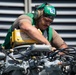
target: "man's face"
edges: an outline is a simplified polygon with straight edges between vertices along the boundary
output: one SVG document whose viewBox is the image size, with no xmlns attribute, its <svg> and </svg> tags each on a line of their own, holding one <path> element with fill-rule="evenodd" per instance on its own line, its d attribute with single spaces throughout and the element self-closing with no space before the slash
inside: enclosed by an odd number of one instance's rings
<svg viewBox="0 0 76 75">
<path fill-rule="evenodd" d="M 38 26 L 41 30 L 45 30 L 46 29 L 50 26 L 53 21 L 53 19 L 47 17 L 41 16 L 41 17 L 39 21 Z"/>
</svg>

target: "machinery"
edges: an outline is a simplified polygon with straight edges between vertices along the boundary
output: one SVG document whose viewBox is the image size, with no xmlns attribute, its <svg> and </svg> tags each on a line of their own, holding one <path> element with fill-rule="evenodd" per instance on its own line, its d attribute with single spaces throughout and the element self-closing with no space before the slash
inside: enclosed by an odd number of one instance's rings
<svg viewBox="0 0 76 75">
<path fill-rule="evenodd" d="M 0 55 L 0 61 L 1 59 L 0 64 L 1 62 L 0 67 L 0 74 L 3 75 L 75 75 L 76 73 L 76 48 L 72 47 L 74 48 L 61 49 L 57 49 L 57 50 L 52 52 L 51 47 L 50 45 L 38 45 L 35 44 L 31 45 L 23 45 L 12 48 L 14 49 L 7 50 L 3 50 Z M 60 52 L 64 52 L 66 54 L 62 56 L 58 54 Z"/>
</svg>

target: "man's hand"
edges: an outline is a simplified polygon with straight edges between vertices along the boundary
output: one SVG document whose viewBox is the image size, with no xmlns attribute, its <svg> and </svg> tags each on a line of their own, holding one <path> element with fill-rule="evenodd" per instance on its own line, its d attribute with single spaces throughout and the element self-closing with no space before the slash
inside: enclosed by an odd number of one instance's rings
<svg viewBox="0 0 76 75">
<path fill-rule="evenodd" d="M 57 53 L 62 56 L 62 55 L 66 55 L 64 54 L 66 53 L 62 52 Z"/>
<path fill-rule="evenodd" d="M 52 52 L 57 51 L 59 51 L 54 47 L 52 47 Z M 65 55 L 65 51 L 64 52 L 60 52 L 57 54 L 61 55 Z"/>
<path fill-rule="evenodd" d="M 56 49 L 55 47 L 52 47 L 52 50 L 53 52 L 57 50 Z"/>
</svg>

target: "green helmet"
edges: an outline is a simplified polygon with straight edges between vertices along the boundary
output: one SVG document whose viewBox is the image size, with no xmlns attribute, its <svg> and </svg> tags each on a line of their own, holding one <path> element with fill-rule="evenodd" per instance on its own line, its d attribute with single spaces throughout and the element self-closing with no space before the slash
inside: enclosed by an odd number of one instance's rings
<svg viewBox="0 0 76 75">
<path fill-rule="evenodd" d="M 49 17 L 55 17 L 56 15 L 56 11 L 54 7 L 55 6 L 47 5 L 44 7 L 44 15 L 48 16 Z"/>
<path fill-rule="evenodd" d="M 56 16 L 56 11 L 55 9 L 54 6 L 51 5 L 47 3 L 44 3 L 36 7 L 36 11 L 34 12 L 34 18 L 39 18 L 43 14 L 45 17 L 53 18 L 54 19 L 55 16 Z M 41 10 L 43 10 L 43 12 L 41 12 Z M 39 12 L 40 11 L 40 12 Z"/>
</svg>

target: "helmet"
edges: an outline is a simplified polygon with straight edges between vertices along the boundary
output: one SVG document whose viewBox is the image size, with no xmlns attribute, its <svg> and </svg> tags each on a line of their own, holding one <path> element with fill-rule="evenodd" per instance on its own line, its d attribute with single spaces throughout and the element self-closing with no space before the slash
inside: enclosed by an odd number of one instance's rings
<svg viewBox="0 0 76 75">
<path fill-rule="evenodd" d="M 36 11 L 34 13 L 34 18 L 36 19 L 40 17 L 42 15 L 43 15 L 50 18 L 53 17 L 53 19 L 56 15 L 56 12 L 55 7 L 46 3 L 44 3 L 42 4 L 36 8 Z"/>
<path fill-rule="evenodd" d="M 50 16 L 55 17 L 56 15 L 56 11 L 54 7 L 52 6 L 47 5 L 46 7 L 45 5 L 43 12 L 45 13 L 43 14 L 49 17 L 52 17 Z"/>
</svg>

